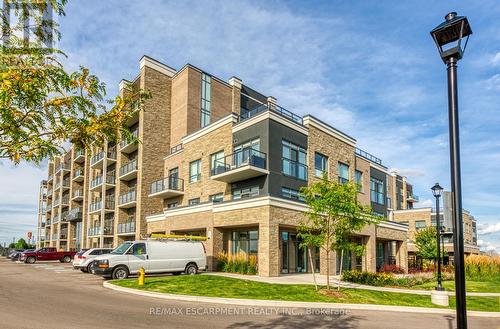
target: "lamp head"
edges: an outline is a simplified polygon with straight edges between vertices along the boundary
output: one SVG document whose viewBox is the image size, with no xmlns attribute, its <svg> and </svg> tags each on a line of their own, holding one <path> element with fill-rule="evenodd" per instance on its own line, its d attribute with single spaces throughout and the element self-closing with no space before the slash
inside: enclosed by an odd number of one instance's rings
<svg viewBox="0 0 500 329">
<path fill-rule="evenodd" d="M 430 33 L 439 51 L 441 57 L 445 63 L 447 62 L 450 57 L 454 57 L 458 60 L 462 58 L 467 45 L 469 36 L 473 33 L 466 16 L 457 16 L 457 12 L 450 12 L 445 17 L 445 21 L 432 30 Z M 463 48 L 461 46 L 461 42 L 464 37 L 465 39 L 465 44 Z"/>
</svg>

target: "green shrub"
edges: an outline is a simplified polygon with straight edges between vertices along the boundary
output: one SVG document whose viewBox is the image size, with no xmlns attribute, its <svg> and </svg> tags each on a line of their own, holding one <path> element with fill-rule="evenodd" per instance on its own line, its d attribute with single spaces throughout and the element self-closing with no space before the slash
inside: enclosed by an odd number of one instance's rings
<svg viewBox="0 0 500 329">
<path fill-rule="evenodd" d="M 257 272 L 257 260 L 256 256 L 252 255 L 248 256 L 243 253 L 238 253 L 233 255 L 223 251 L 217 254 L 217 270 L 223 272 L 245 274 L 255 275 Z"/>
<path fill-rule="evenodd" d="M 392 273 L 374 272 L 364 272 L 352 270 L 343 272 L 342 280 L 349 282 L 367 285 L 376 286 L 385 286 L 408 287 L 418 285 L 431 281 L 432 277 L 417 276 L 399 277 L 395 277 Z"/>
</svg>

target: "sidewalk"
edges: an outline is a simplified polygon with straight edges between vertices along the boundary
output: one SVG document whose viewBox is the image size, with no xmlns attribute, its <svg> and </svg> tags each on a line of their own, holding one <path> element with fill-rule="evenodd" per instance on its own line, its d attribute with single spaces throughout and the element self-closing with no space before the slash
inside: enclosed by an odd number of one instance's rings
<svg viewBox="0 0 500 329">
<path fill-rule="evenodd" d="M 255 275 L 247 275 L 219 272 L 208 272 L 206 274 L 253 281 L 276 284 L 305 284 L 310 285 L 314 284 L 313 274 L 308 273 L 286 274 L 276 277 L 262 277 Z M 380 287 L 364 285 L 346 282 L 341 282 L 341 287 L 357 289 L 371 290 L 376 291 L 391 292 L 412 294 L 421 295 L 431 295 L 431 290 L 425 290 L 409 289 L 385 287 Z M 500 297 L 500 293 L 468 292 L 467 291 L 466 296 L 491 297 Z M 326 285 L 326 280 L 327 276 L 325 275 L 316 274 L 317 285 Z M 330 284 L 336 286 L 338 283 L 339 276 L 330 276 Z M 447 291 L 449 296 L 453 296 L 456 294 L 452 291 Z"/>
</svg>

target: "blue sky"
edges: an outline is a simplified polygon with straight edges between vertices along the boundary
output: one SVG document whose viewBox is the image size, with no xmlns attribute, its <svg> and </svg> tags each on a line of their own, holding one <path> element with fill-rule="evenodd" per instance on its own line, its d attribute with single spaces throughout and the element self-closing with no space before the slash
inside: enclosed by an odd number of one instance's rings
<svg viewBox="0 0 500 329">
<path fill-rule="evenodd" d="M 105 1 L 87 0 L 70 2 L 66 10 L 68 15 L 60 21 L 63 38 L 59 46 L 68 54 L 67 67 L 75 70 L 80 64 L 88 67 L 107 83 L 110 98 L 116 94 L 119 81 L 123 78 L 132 79 L 138 74 L 138 62 L 144 53 L 177 69 L 189 62 L 225 80 L 235 75 L 254 88 L 277 98 L 282 106 L 298 114 L 311 113 L 357 139 L 359 147 L 383 159 L 385 165 L 408 176 L 421 200 L 420 206 L 431 206 L 430 187 L 437 181 L 449 189 L 449 163 L 446 82 L 446 71 L 428 32 L 441 22 L 445 14 L 452 10 L 468 16 L 473 32 L 465 57 L 459 64 L 459 97 L 462 150 L 463 204 L 478 220 L 483 248 L 500 250 L 500 135 L 500 24 L 498 20 L 500 5 L 497 1 L 304 1 L 291 2 L 281 1 Z M 10 240 L 34 228 L 36 216 L 37 185 L 46 175 L 45 169 L 24 164 L 15 168 L 5 162 L 0 164 L 1 181 L 6 183 L 0 187 L 0 241 Z"/>
</svg>

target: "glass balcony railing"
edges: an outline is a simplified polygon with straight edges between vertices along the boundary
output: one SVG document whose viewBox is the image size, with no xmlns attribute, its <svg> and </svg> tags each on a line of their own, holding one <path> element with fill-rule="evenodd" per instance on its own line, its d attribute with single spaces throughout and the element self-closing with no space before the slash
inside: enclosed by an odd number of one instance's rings
<svg viewBox="0 0 500 329">
<path fill-rule="evenodd" d="M 118 234 L 129 233 L 135 233 L 135 222 L 129 222 L 125 223 L 122 223 L 118 224 L 117 231 Z"/>
<path fill-rule="evenodd" d="M 137 159 L 135 159 L 126 164 L 121 167 L 120 168 L 119 172 L 120 176 L 121 177 L 133 171 L 137 170 Z"/>
<path fill-rule="evenodd" d="M 67 216 L 67 220 L 69 221 L 76 220 L 81 220 L 83 217 L 83 208 L 81 207 L 77 207 L 79 208 L 74 208 L 69 211 Z"/>
<path fill-rule="evenodd" d="M 67 217 L 69 213 L 69 211 L 63 211 L 61 214 L 61 221 L 67 221 Z"/>
<path fill-rule="evenodd" d="M 73 178 L 83 177 L 84 175 L 84 169 L 82 167 L 78 167 L 80 168 L 77 168 L 73 174 Z"/>
<path fill-rule="evenodd" d="M 267 157 L 266 153 L 250 148 L 245 148 L 223 158 L 219 160 L 215 161 L 214 166 L 211 171 L 212 176 L 224 173 L 233 170 L 237 169 L 244 166 L 250 166 L 257 167 L 263 169 L 267 169 Z"/>
<path fill-rule="evenodd" d="M 304 164 L 299 163 L 286 158 L 282 158 L 282 170 L 283 174 L 289 176 L 297 178 L 302 180 L 307 181 L 308 177 L 308 166 Z"/>
<path fill-rule="evenodd" d="M 53 216 L 52 219 L 52 223 L 56 223 L 60 221 L 60 216 L 61 215 L 57 214 Z"/>
<path fill-rule="evenodd" d="M 100 199 L 96 199 L 94 202 L 89 205 L 89 212 L 94 212 L 102 209 L 102 200 Z"/>
<path fill-rule="evenodd" d="M 184 191 L 184 181 L 183 179 L 171 176 L 172 177 L 167 177 L 157 181 L 151 183 L 150 188 L 150 194 L 153 194 L 161 192 L 168 190 L 178 191 L 180 192 Z"/>
<path fill-rule="evenodd" d="M 79 149 L 75 151 L 75 158 L 79 158 L 80 157 L 85 156 L 85 149 Z"/>
<path fill-rule="evenodd" d="M 103 159 L 105 155 L 105 153 L 104 151 L 100 151 L 100 152 L 93 156 L 92 157 L 90 163 L 92 165 L 93 165 Z"/>
<path fill-rule="evenodd" d="M 303 121 L 301 117 L 289 111 L 278 105 L 268 103 L 270 104 L 262 104 L 257 107 L 252 109 L 248 109 L 242 108 L 241 111 L 242 114 L 240 115 L 239 120 L 241 122 L 256 116 L 257 115 L 264 112 L 271 111 L 298 124 L 303 125 Z"/>
<path fill-rule="evenodd" d="M 108 210 L 114 210 L 115 206 L 115 202 L 114 197 L 106 197 L 105 202 L 105 209 Z"/>
<path fill-rule="evenodd" d="M 65 179 L 62 184 L 63 187 L 65 188 L 69 188 L 70 186 L 70 181 L 69 179 Z"/>
<path fill-rule="evenodd" d="M 132 190 L 128 192 L 119 196 L 119 205 L 121 205 L 135 201 L 136 201 L 136 191 L 134 190 Z"/>
<path fill-rule="evenodd" d="M 102 227 L 93 227 L 88 229 L 88 236 L 93 236 L 100 235 L 102 231 L 101 228 Z"/>
<path fill-rule="evenodd" d="M 84 192 L 82 188 L 78 189 L 73 191 L 73 198 L 82 198 L 84 193 Z"/>
<path fill-rule="evenodd" d="M 110 159 L 116 159 L 116 147 L 114 146 L 112 147 L 108 147 L 107 158 Z"/>
<path fill-rule="evenodd" d="M 94 179 L 91 181 L 90 186 L 91 189 L 96 187 L 102 184 L 103 181 L 102 176 L 101 174 L 100 176 L 98 176 Z"/>
<path fill-rule="evenodd" d="M 67 196 L 63 196 L 61 200 L 62 205 L 69 205 L 69 195 L 65 195 Z"/>
<path fill-rule="evenodd" d="M 113 185 L 116 184 L 116 175 L 115 171 L 110 171 L 110 172 L 106 174 L 106 183 L 109 184 Z"/>
</svg>

